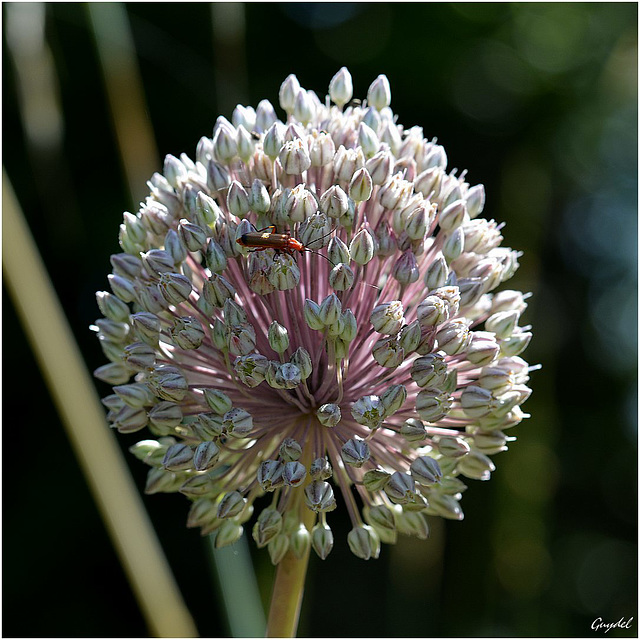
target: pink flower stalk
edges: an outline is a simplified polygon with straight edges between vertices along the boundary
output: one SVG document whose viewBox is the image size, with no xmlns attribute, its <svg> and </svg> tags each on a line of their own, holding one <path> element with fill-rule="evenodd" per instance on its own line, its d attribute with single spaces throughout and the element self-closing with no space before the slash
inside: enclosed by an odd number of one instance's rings
<svg viewBox="0 0 640 640">
<path fill-rule="evenodd" d="M 257 509 L 252 538 L 278 563 L 289 549 L 302 558 L 310 546 L 324 559 L 334 543 L 329 521 L 339 491 L 354 526 L 347 539 L 353 553 L 364 559 L 379 556 L 380 542 L 395 543 L 397 533 L 428 537 L 427 515 L 461 520 L 462 477 L 486 480 L 495 467 L 489 456 L 507 449 L 505 432 L 526 417 L 519 407 L 529 396 L 527 363 L 519 356 L 532 337 L 528 327 L 518 326 L 527 296 L 514 290 L 493 291 L 516 272 L 518 253 L 501 245 L 500 225 L 481 218 L 485 190 L 446 170 L 447 158 L 443 147 L 423 137 L 421 128 L 403 129 L 391 111 L 389 82 L 379 75 L 360 106 L 346 106 L 352 98 L 352 79 L 344 67 L 332 80 L 325 104 L 290 75 L 279 90 L 286 120 L 280 121 L 268 100 L 256 108 L 237 106 L 231 122 L 219 117 L 212 138 L 201 138 L 195 159 L 166 157 L 163 175 L 155 174 L 149 183 L 151 193 L 136 214 L 125 213 L 119 236 L 123 253 L 112 256 L 111 292 L 98 292 L 98 304 L 105 317 L 94 326 L 109 362 L 94 375 L 114 386 L 114 394 L 104 398 L 110 423 L 124 434 L 147 428 L 155 436 L 131 447 L 134 454 L 150 465 L 146 493 L 181 491 L 192 501 L 187 524 L 215 534 L 218 547 L 235 542 Z"/>
</svg>

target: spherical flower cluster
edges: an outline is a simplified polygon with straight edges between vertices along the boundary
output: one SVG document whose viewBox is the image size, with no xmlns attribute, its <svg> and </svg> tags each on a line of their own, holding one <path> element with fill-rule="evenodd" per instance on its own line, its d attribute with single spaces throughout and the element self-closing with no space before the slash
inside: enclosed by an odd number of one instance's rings
<svg viewBox="0 0 640 640">
<path fill-rule="evenodd" d="M 493 291 L 518 269 L 518 252 L 501 246 L 500 224 L 481 218 L 485 189 L 448 170 L 444 148 L 424 138 L 420 127 L 402 128 L 391 110 L 389 81 L 382 74 L 370 86 L 365 101 L 352 103 L 352 77 L 343 67 L 331 81 L 325 103 L 290 75 L 280 87 L 279 102 L 287 117 L 281 121 L 269 101 L 234 110 L 231 122 L 219 116 L 211 138 L 201 138 L 194 158 L 166 156 L 163 174 L 154 174 L 148 184 L 151 192 L 136 214 L 125 212 L 119 238 L 122 252 L 111 257 L 110 291 L 96 294 L 103 317 L 93 326 L 109 363 L 95 371 L 97 377 L 115 387 L 104 400 L 111 425 L 124 434 L 147 428 L 155 438 L 140 441 L 130 450 L 150 467 L 145 492 L 182 492 L 191 502 L 187 525 L 215 535 L 218 547 L 235 542 L 248 525 L 259 548 L 266 545 L 275 564 L 290 550 L 301 558 L 311 546 L 323 560 L 333 548 L 333 534 L 329 524 L 339 493 L 354 526 L 346 538 L 352 552 L 363 559 L 378 557 L 381 542 L 394 543 L 398 533 L 427 538 L 427 515 L 462 520 L 460 501 L 465 478 L 487 480 L 495 467 L 489 456 L 506 449 L 507 431 L 526 417 L 520 406 L 529 396 L 527 363 L 519 356 L 532 337 L 528 327 L 518 325 L 527 297 L 516 290 Z"/>
</svg>

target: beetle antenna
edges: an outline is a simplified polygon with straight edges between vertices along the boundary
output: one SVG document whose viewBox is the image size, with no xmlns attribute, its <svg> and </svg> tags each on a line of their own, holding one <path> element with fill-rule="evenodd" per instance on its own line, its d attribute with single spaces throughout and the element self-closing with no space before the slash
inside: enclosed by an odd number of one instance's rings
<svg viewBox="0 0 640 640">
<path fill-rule="evenodd" d="M 317 251 L 310 249 L 308 249 L 305 245 L 305 251 L 313 253 L 317 255 L 318 255 L 326 260 L 335 267 L 338 266 L 326 256 Z"/>
<path fill-rule="evenodd" d="M 322 236 L 311 241 L 309 244 L 312 244 L 316 242 L 320 241 L 329 236 L 335 231 L 337 227 L 335 226 L 326 234 L 325 234 Z"/>
</svg>

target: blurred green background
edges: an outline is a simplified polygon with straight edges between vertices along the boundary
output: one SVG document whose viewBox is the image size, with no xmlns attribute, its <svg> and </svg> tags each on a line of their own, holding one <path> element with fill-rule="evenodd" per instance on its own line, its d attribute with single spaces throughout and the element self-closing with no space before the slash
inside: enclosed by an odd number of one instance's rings
<svg viewBox="0 0 640 640">
<path fill-rule="evenodd" d="M 495 459 L 498 468 L 489 483 L 472 482 L 463 500 L 464 522 L 434 522 L 430 542 L 402 538 L 396 547 L 384 546 L 379 561 L 362 562 L 348 552 L 345 510 L 335 512 L 336 547 L 325 563 L 313 556 L 299 631 L 300 636 L 592 636 L 591 622 L 635 618 L 628 629 L 607 635 L 637 637 L 637 3 L 350 3 L 137 4 L 111 5 L 3 3 L 3 161 L 90 370 L 106 362 L 89 326 L 99 315 L 93 292 L 106 288 L 121 216 L 148 193 L 144 183 L 167 153 L 193 155 L 200 136 L 210 135 L 218 113 L 229 118 L 236 103 L 255 105 L 264 97 L 277 106 L 278 87 L 290 72 L 322 98 L 333 75 L 344 64 L 352 72 L 356 97 L 365 98 L 368 85 L 382 72 L 391 80 L 393 109 L 404 126 L 418 125 L 445 146 L 451 168 L 468 169 L 468 181 L 487 187 L 485 215 L 506 222 L 505 244 L 524 251 L 520 270 L 508 286 L 535 293 L 523 321 L 534 324 L 534 341 L 524 356 L 544 368 L 532 374 L 533 396 L 523 408 L 533 416 L 514 431 L 519 440 Z M 148 633 L 60 423 L 8 297 L 3 292 L 4 426 L 3 636 L 30 637 L 136 637 Z M 184 528 L 189 502 L 180 495 L 156 495 L 144 499 L 201 636 L 228 636 L 220 594 L 209 572 L 207 546 L 197 531 Z M 266 551 L 254 553 L 262 597 L 267 603 L 274 573 Z M 106 52 L 117 109 L 111 110 L 95 36 Z M 143 486 L 147 467 L 125 454 L 139 486 Z M 120 153 L 117 130 L 130 154 L 128 182 Z M 124 450 L 137 440 L 132 436 L 118 436 Z M 135 119 L 139 98 L 144 118 Z"/>
</svg>

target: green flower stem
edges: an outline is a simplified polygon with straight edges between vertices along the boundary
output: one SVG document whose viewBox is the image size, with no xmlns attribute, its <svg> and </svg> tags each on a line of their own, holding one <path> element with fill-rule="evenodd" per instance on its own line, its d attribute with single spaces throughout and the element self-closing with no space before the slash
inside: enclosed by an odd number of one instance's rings
<svg viewBox="0 0 640 640">
<path fill-rule="evenodd" d="M 310 551 L 310 547 L 302 558 L 298 559 L 292 551 L 288 551 L 282 561 L 278 564 L 267 626 L 267 637 L 295 637 L 297 629 Z M 305 508 L 302 521 L 310 531 L 315 521 L 315 513 Z"/>
</svg>

